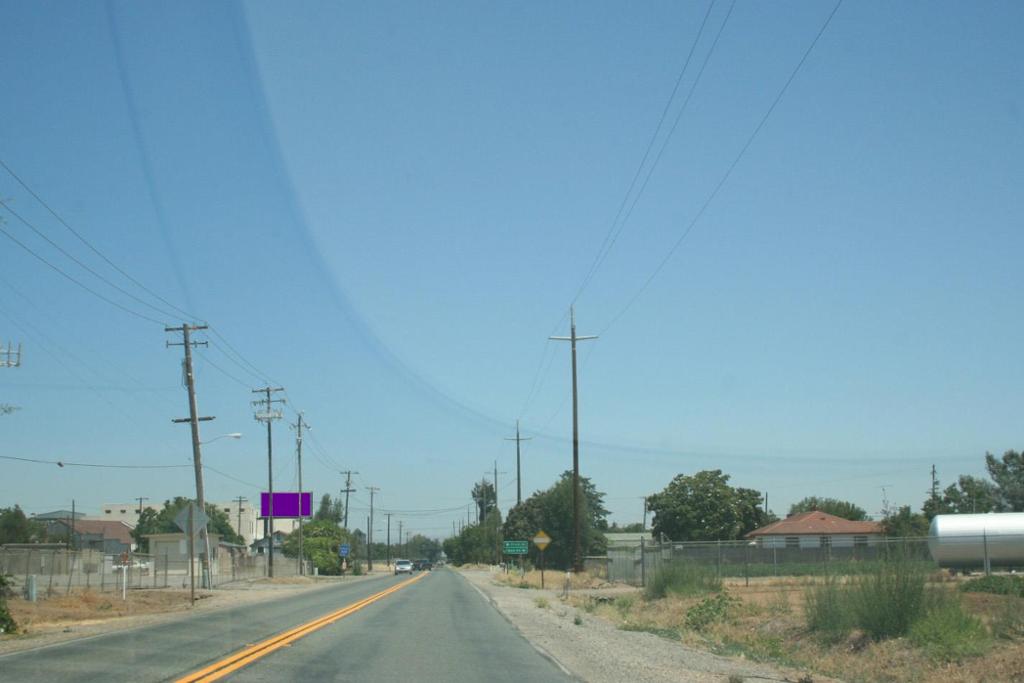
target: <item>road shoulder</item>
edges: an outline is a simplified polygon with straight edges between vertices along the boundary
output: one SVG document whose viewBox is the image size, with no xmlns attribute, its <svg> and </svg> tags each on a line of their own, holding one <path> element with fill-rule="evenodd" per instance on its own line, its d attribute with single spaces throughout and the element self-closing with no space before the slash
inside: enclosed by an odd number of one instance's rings
<svg viewBox="0 0 1024 683">
<path fill-rule="evenodd" d="M 538 650 L 576 678 L 593 683 L 617 683 L 626 679 L 633 683 L 720 682 L 724 679 L 758 681 L 797 681 L 796 674 L 739 658 L 730 658 L 691 648 L 649 633 L 620 630 L 605 620 L 595 617 L 562 602 L 555 591 L 530 590 L 496 585 L 488 571 L 457 571 L 487 600 Z"/>
</svg>

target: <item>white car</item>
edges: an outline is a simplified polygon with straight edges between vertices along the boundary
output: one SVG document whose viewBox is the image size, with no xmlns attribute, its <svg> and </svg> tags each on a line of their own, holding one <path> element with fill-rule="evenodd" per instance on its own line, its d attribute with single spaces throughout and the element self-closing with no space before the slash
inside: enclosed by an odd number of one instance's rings
<svg viewBox="0 0 1024 683">
<path fill-rule="evenodd" d="M 395 567 L 394 571 L 395 575 L 403 573 L 413 574 L 413 565 L 411 561 L 402 559 L 395 560 Z"/>
</svg>

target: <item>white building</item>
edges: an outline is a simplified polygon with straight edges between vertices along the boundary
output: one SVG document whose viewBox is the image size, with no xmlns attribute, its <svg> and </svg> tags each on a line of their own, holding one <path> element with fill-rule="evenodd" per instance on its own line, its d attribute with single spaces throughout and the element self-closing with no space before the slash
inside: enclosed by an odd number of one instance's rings
<svg viewBox="0 0 1024 683">
<path fill-rule="evenodd" d="M 123 522 L 133 529 L 138 524 L 139 516 L 139 505 L 137 500 L 130 503 L 104 503 L 100 508 L 99 514 L 86 516 L 86 519 L 90 520 Z"/>
<path fill-rule="evenodd" d="M 226 514 L 233 530 L 243 538 L 247 547 L 255 541 L 264 538 L 264 521 L 258 517 L 259 513 L 258 506 L 250 501 L 240 501 L 236 499 L 228 502 L 219 502 L 213 503 Z M 282 532 L 287 534 L 298 528 L 298 519 L 275 519 L 274 527 L 275 531 Z"/>
</svg>

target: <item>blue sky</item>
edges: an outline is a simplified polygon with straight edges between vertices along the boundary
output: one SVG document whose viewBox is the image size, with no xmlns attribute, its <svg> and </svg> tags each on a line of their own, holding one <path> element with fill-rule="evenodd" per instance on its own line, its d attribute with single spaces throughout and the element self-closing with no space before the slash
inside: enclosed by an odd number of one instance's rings
<svg viewBox="0 0 1024 683">
<path fill-rule="evenodd" d="M 303 477 L 316 494 L 342 488 L 341 469 L 358 469 L 357 486 L 380 486 L 379 504 L 393 510 L 449 509 L 466 504 L 471 486 L 498 460 L 501 508 L 514 497 L 514 421 L 535 438 L 524 446 L 524 491 L 544 488 L 571 464 L 568 347 L 545 338 L 567 332 L 566 312 L 616 215 L 709 5 L 703 3 L 350 4 L 336 3 L 3 3 L 8 34 L 0 47 L 0 76 L 7 104 L 0 125 L 0 158 L 106 256 L 163 298 L 210 324 L 259 371 L 255 378 L 215 335 L 197 358 L 200 411 L 217 416 L 203 437 L 238 431 L 246 436 L 208 445 L 205 460 L 235 478 L 207 474 L 209 498 L 255 497 L 266 476 L 265 440 L 250 411 L 251 389 L 269 376 L 313 425 Z M 777 513 L 806 494 L 838 496 L 878 512 L 884 485 L 891 503 L 920 505 L 934 463 L 943 482 L 983 471 L 983 453 L 1019 448 L 1020 320 L 1024 155 L 1023 11 L 1017 3 L 844 3 L 733 172 L 662 270 L 627 308 L 720 181 L 834 7 L 824 2 L 776 4 L 716 1 L 667 119 L 673 121 L 720 28 L 721 36 L 648 184 L 606 258 L 575 302 L 580 333 L 601 335 L 580 347 L 582 468 L 607 495 L 615 521 L 639 520 L 642 495 L 661 489 L 676 474 L 718 467 L 740 485 L 766 490 Z M 0 337 L 25 344 L 24 367 L 0 370 L 0 399 L 22 409 L 1 419 L 4 455 L 97 463 L 189 464 L 188 428 L 169 421 L 188 413 L 179 360 L 160 324 L 133 317 L 84 292 L 5 238 L 0 276 Z M 17 502 L 32 512 L 146 496 L 154 500 L 192 493 L 192 471 L 60 468 L 6 461 L 0 481 L 0 506 Z M 118 275 L 67 231 L 12 178 L 0 172 L 0 199 L 77 258 L 156 308 L 168 308 Z M 108 288 L 7 214 L 2 228 L 97 292 L 161 322 L 180 323 Z M 275 430 L 275 483 L 289 487 L 295 479 L 293 433 L 281 422 Z M 406 516 L 407 528 L 441 536 L 459 512 Z M 352 516 L 361 520 L 369 494 L 357 493 Z"/>
</svg>

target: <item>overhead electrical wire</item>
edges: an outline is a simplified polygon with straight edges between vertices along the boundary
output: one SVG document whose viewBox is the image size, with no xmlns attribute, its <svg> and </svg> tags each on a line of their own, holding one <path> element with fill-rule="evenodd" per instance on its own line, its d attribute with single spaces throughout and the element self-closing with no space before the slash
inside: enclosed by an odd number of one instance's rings
<svg viewBox="0 0 1024 683">
<path fill-rule="evenodd" d="M 682 233 L 644 282 L 638 291 L 628 300 L 626 304 L 598 334 L 602 334 L 614 325 L 633 305 L 646 290 L 672 257 L 693 229 L 729 178 L 779 103 L 805 63 L 841 6 L 844 0 L 838 0 L 798 62 L 749 136 L 724 173 Z"/>
<path fill-rule="evenodd" d="M 84 270 L 112 288 L 140 304 L 161 315 L 168 316 L 166 311 L 149 303 L 114 283 L 99 273 L 62 247 L 19 213 L 15 211 L 4 201 L 0 199 L 0 205 L 34 233 L 67 258 L 76 264 Z"/>
<path fill-rule="evenodd" d="M 629 211 L 623 216 L 627 204 L 660 133 L 707 24 L 716 0 L 710 0 L 697 33 L 692 42 L 683 66 L 678 75 L 655 128 L 650 138 L 625 194 L 592 263 L 572 300 L 574 304 L 579 298 L 604 260 L 632 212 L 663 152 L 674 132 L 685 110 L 715 47 L 735 4 L 734 0 L 705 59 L 703 64 L 689 91 L 672 125 L 664 139 L 661 147 L 630 207 Z"/>
<path fill-rule="evenodd" d="M 0 158 L 0 166 L 19 183 L 22 187 L 62 225 L 95 254 L 121 275 L 145 292 L 165 305 L 170 309 L 194 320 L 197 318 L 178 307 L 149 288 L 118 266 L 75 229 L 19 176 L 4 160 Z"/>
<path fill-rule="evenodd" d="M 85 291 L 112 306 L 135 317 L 160 325 L 165 326 L 165 322 L 135 311 L 101 294 L 78 280 L 34 251 L 15 237 L 0 225 L 0 232 L 17 245 L 44 264 Z"/>
<path fill-rule="evenodd" d="M 629 209 L 623 218 L 623 213 L 627 205 L 662 129 L 709 19 L 716 1 L 710 0 L 700 25 L 657 123 L 615 215 L 595 256 L 572 300 L 575 304 L 607 256 L 633 211 L 685 110 L 723 31 L 735 4 L 734 0 L 694 81 L 659 151 Z M 546 343 L 526 399 L 518 417 L 523 418 L 536 395 L 540 392 L 555 357 L 553 352 L 545 367 L 545 359 L 551 345 L 549 339 Z M 555 334 L 568 316 L 566 310 L 547 337 Z"/>
</svg>

